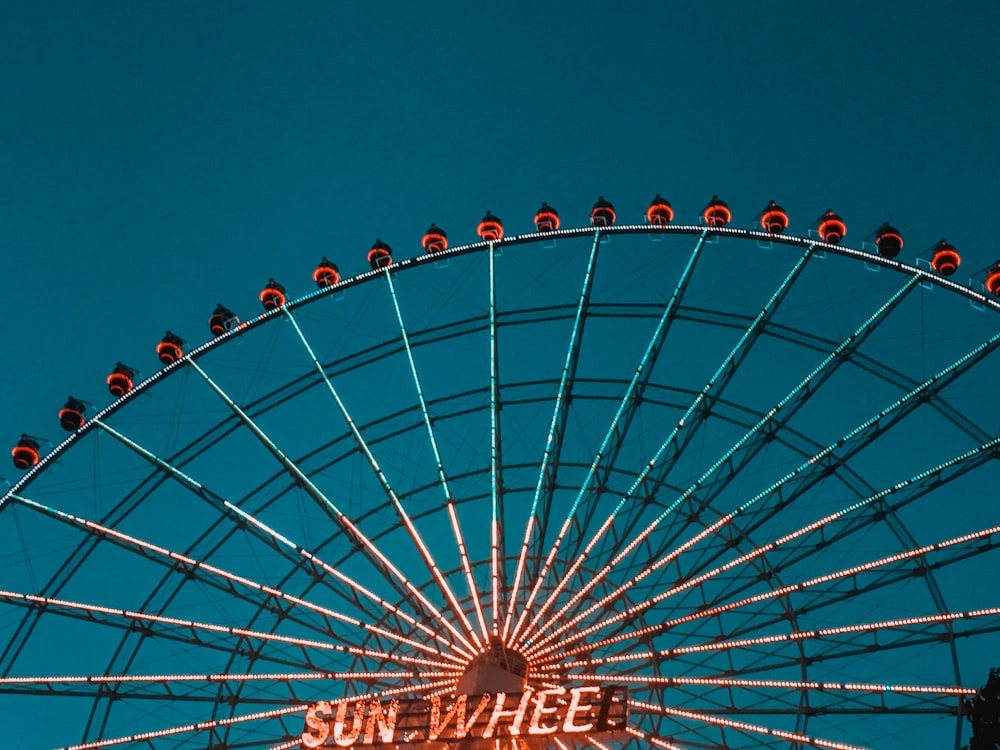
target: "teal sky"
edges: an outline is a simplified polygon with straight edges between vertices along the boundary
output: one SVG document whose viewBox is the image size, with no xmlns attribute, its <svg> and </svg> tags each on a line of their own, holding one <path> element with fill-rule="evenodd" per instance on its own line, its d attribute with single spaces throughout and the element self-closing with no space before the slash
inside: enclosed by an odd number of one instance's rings
<svg viewBox="0 0 1000 750">
<path fill-rule="evenodd" d="M 210 338 L 206 319 L 219 301 L 247 319 L 259 314 L 258 290 L 273 276 L 295 297 L 315 289 L 310 273 L 323 255 L 336 262 L 346 277 L 368 270 L 365 255 L 376 235 L 391 245 L 398 259 L 420 254 L 419 238 L 432 221 L 446 229 L 453 245 L 474 241 L 476 224 L 487 208 L 501 217 L 510 233 L 530 231 L 532 216 L 543 199 L 559 210 L 564 227 L 583 226 L 598 194 L 614 201 L 620 222 L 638 221 L 655 192 L 671 200 L 679 221 L 692 224 L 713 193 L 729 202 L 736 226 L 748 226 L 771 198 L 789 210 L 792 233 L 801 235 L 829 207 L 845 218 L 851 247 L 887 219 L 906 237 L 905 261 L 944 236 L 964 254 L 959 282 L 1000 258 L 1000 143 L 997 139 L 1000 5 L 983 0 L 945 5 L 927 2 L 717 3 L 478 2 L 474 3 L 308 2 L 47 2 L 0 0 L 0 252 L 6 279 L 5 367 L 0 378 L 0 435 L 12 447 L 23 432 L 61 442 L 56 413 L 70 393 L 100 407 L 112 401 L 103 381 L 119 359 L 147 376 L 160 367 L 153 349 L 168 327 L 195 346 Z M 20 476 L 6 458 L 0 477 Z"/>
<path fill-rule="evenodd" d="M 738 225 L 747 225 L 769 198 L 786 205 L 799 232 L 829 206 L 845 216 L 853 242 L 888 218 L 900 225 L 915 250 L 945 235 L 980 267 L 995 258 L 1000 147 L 994 133 L 998 110 L 992 91 L 1000 75 L 994 44 L 1000 13 L 995 3 L 839 3 L 704 4 L 628 3 L 614 13 L 606 3 L 335 3 L 183 2 L 162 4 L 7 1 L 0 6 L 0 170 L 0 255 L 3 259 L 9 305 L 2 410 L 8 443 L 23 431 L 58 439 L 54 414 L 68 393 L 103 404 L 105 376 L 119 359 L 148 373 L 157 366 L 151 349 L 168 326 L 193 343 L 207 339 L 206 317 L 218 300 L 246 316 L 259 310 L 255 293 L 273 275 L 294 294 L 311 289 L 310 270 L 326 254 L 349 275 L 365 269 L 364 253 L 378 234 L 403 258 L 419 253 L 418 238 L 432 219 L 448 230 L 454 242 L 469 240 L 484 209 L 492 209 L 515 230 L 524 230 L 543 199 L 560 209 L 566 226 L 583 223 L 598 193 L 614 201 L 622 218 L 639 216 L 655 191 L 671 199 L 680 217 L 693 217 L 714 192 L 729 201 Z"/>
</svg>

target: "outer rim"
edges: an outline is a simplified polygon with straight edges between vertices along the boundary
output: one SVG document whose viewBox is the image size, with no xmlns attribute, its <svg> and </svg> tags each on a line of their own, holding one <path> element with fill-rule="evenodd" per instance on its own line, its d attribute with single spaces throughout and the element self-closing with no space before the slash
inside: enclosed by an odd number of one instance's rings
<svg viewBox="0 0 1000 750">
<path fill-rule="evenodd" d="M 617 225 L 602 227 L 583 227 L 505 236 L 498 242 L 483 241 L 448 248 L 443 251 L 393 262 L 388 268 L 391 274 L 428 263 L 439 262 L 443 259 L 482 251 L 488 248 L 518 245 L 549 239 L 574 238 L 598 234 L 664 234 L 726 236 L 803 247 L 812 247 L 837 255 L 872 264 L 898 272 L 921 277 L 921 283 L 934 284 L 966 298 L 971 302 L 1000 313 L 1000 299 L 956 282 L 931 271 L 874 253 L 824 242 L 818 239 L 785 234 L 775 235 L 753 229 L 672 224 L 664 225 L 633 224 Z M 195 359 L 243 333 L 282 315 L 282 309 L 287 308 L 292 310 L 375 278 L 382 278 L 387 270 L 377 268 L 340 281 L 337 285 L 317 290 L 288 301 L 284 306 L 241 322 L 231 330 L 196 347 L 179 359 L 136 384 L 133 389 L 100 410 L 43 457 L 0 497 L 0 513 L 9 503 L 10 495 L 18 493 L 30 485 L 33 479 L 79 439 L 94 427 L 93 419 L 104 420 L 159 381 L 185 366 L 188 359 Z"/>
</svg>

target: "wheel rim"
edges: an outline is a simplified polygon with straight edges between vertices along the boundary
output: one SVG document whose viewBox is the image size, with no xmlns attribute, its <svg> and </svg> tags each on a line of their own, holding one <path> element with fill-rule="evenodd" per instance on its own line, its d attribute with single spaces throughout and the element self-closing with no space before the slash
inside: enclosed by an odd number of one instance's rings
<svg viewBox="0 0 1000 750">
<path fill-rule="evenodd" d="M 306 704 L 373 692 L 416 697 L 452 688 L 456 675 L 494 632 L 528 655 L 529 686 L 622 683 L 631 688 L 631 736 L 568 738 L 573 744 L 695 747 L 886 746 L 929 731 L 960 745 L 960 700 L 979 679 L 955 639 L 968 634 L 973 650 L 993 641 L 1000 617 L 986 594 L 959 581 L 983 567 L 996 572 L 991 515 L 986 508 L 945 509 L 993 480 L 997 410 L 990 405 L 989 361 L 998 342 L 994 300 L 911 266 L 847 248 L 741 230 L 643 226 L 572 230 L 507 238 L 492 253 L 484 242 L 367 273 L 248 322 L 149 379 L 94 417 L 16 484 L 1 506 L 12 570 L 4 594 L 3 700 L 25 709 L 25 727 L 58 703 L 66 726 L 37 732 L 42 746 L 131 744 L 268 748 L 297 745 Z"/>
</svg>

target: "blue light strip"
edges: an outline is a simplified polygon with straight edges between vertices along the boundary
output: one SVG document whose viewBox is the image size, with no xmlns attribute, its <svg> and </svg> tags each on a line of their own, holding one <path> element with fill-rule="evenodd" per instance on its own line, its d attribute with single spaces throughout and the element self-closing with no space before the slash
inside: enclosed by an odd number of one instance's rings
<svg viewBox="0 0 1000 750">
<path fill-rule="evenodd" d="M 551 467 L 558 462 L 562 444 L 562 437 L 569 404 L 569 391 L 574 380 L 587 310 L 593 286 L 594 272 L 602 236 L 600 228 L 596 228 L 579 298 L 562 373 L 553 409 L 553 414 L 541 463 L 538 479 L 518 560 L 502 635 L 504 641 L 509 643 L 508 635 L 513 615 L 535 525 L 543 522 L 538 518 L 539 506 L 544 492 L 545 517 L 551 502 L 555 476 L 550 476 Z M 544 533 L 543 529 L 539 533 L 540 543 Z"/>
<path fill-rule="evenodd" d="M 989 339 L 864 422 L 804 462 L 798 467 L 729 513 L 725 518 L 735 518 L 766 497 L 781 490 L 786 483 L 812 469 L 820 468 L 825 460 L 833 456 L 835 451 L 859 437 L 866 437 L 867 441 L 857 445 L 850 455 L 860 450 L 880 433 L 900 420 L 919 405 L 924 394 L 945 386 L 1000 345 L 1000 332 Z M 914 288 L 921 280 L 921 276 L 915 276 L 850 336 L 808 376 L 717 462 L 689 487 L 649 525 L 646 529 L 584 586 L 584 590 L 589 590 L 601 580 L 663 520 L 701 487 L 705 479 L 719 467 L 726 463 L 732 455 L 766 424 L 770 422 L 782 404 L 790 403 L 794 395 L 808 388 L 811 379 L 827 364 L 838 360 L 836 354 L 847 350 L 849 343 L 858 341 L 861 333 L 887 311 L 896 305 L 905 293 Z M 647 575 L 675 557 L 687 547 L 683 545 L 665 557 L 659 557 L 606 599 L 617 597 Z M 587 611 L 591 611 L 607 602 L 603 599 Z M 573 618 L 570 622 L 574 623 L 582 619 L 586 613 Z M 888 426 L 881 422 L 889 417 L 893 418 Z"/>
<path fill-rule="evenodd" d="M 344 574 L 328 565 L 315 555 L 257 519 L 252 514 L 224 499 L 169 463 L 157 456 L 96 417 L 92 420 L 94 425 L 181 484 L 216 510 L 250 532 L 267 546 L 275 550 L 297 565 L 304 559 L 313 564 L 318 572 L 327 572 L 332 579 L 340 581 L 354 591 L 362 594 L 385 610 L 393 613 L 415 626 L 430 637 L 450 646 L 451 644 L 422 622 L 403 612 Z M 295 556 L 286 554 L 285 549 L 293 551 Z M 406 588 L 397 588 L 402 595 Z M 422 617 L 431 613 L 423 610 Z"/>
<path fill-rule="evenodd" d="M 403 584 L 410 593 L 421 601 L 429 612 L 439 619 L 440 623 L 446 627 L 458 641 L 473 651 L 476 650 L 465 637 L 389 559 L 312 481 L 227 394 L 194 360 L 190 358 L 188 362 L 239 419 L 272 454 L 296 481 L 320 506 L 324 508 L 342 531 L 358 543 L 377 567 L 379 562 L 393 576 Z"/>
<path fill-rule="evenodd" d="M 489 264 L 489 320 L 490 342 L 490 384 L 491 484 L 492 514 L 490 534 L 491 546 L 491 593 L 492 635 L 498 637 L 501 612 L 504 605 L 501 597 L 499 552 L 501 543 L 502 525 L 502 514 L 501 510 L 502 496 L 500 469 L 502 464 L 501 455 L 500 427 L 498 419 L 499 397 L 498 366 L 498 352 L 496 298 L 495 252 L 491 242 L 488 252 Z"/>
<path fill-rule="evenodd" d="M 381 467 L 327 374 L 291 311 L 283 307 L 286 316 L 292 324 L 317 372 L 327 387 L 358 446 L 399 516 L 406 526 L 422 554 L 425 547 L 403 506 L 397 494 L 389 482 Z M 470 588 L 470 593 L 477 601 L 478 598 L 464 546 L 460 541 L 460 550 L 462 554 L 464 567 L 467 571 L 467 581 Z M 437 569 L 437 565 L 425 555 L 425 562 L 432 573 Z M 421 397 L 421 405 L 424 406 L 418 380 L 418 393 Z M 452 502 L 445 483 L 446 498 Z M 446 595 L 450 588 L 445 586 L 441 591 Z M 463 616 L 460 608 L 456 614 Z M 426 408 L 424 412 L 426 423 Z M 435 578 L 441 575 L 439 571 Z"/>
<path fill-rule="evenodd" d="M 582 501 L 590 490 L 595 475 L 613 441 L 619 445 L 637 406 L 635 397 L 648 382 L 656 359 L 663 345 L 681 298 L 688 285 L 709 233 L 707 227 L 702 232 L 690 255 L 672 294 L 666 305 L 600 446 L 576 497 L 569 510 L 559 533 L 554 540 L 535 583 L 515 632 L 516 636 L 527 613 L 549 571 L 567 531 Z M 527 629 L 522 635 L 522 640 L 528 636 L 544 613 L 552 604 L 563 588 L 570 580 L 583 561 L 583 557 L 577 557 L 569 571 L 562 576 L 559 582 L 535 614 Z"/>
<path fill-rule="evenodd" d="M 400 330 L 401 338 L 410 368 L 421 412 L 435 460 L 438 476 L 445 498 L 471 595 L 484 637 L 486 636 L 486 626 L 479 594 L 473 578 L 463 537 L 458 520 L 454 500 L 443 465 L 428 409 L 413 355 L 411 344 L 402 314 L 391 271 L 391 266 L 385 266 L 384 273 Z M 468 633 L 477 646 L 482 645 L 479 637 L 450 587 L 431 556 L 429 550 L 417 536 L 415 540 L 421 552 L 429 562 L 433 574 L 455 613 L 460 618 Z M 415 527 L 405 517 L 412 534 L 417 535 Z M 400 504 L 397 509 L 406 517 Z"/>
<path fill-rule="evenodd" d="M 710 391 L 721 393 L 752 346 L 762 333 L 764 328 L 788 293 L 813 253 L 814 246 L 810 245 L 789 272 L 709 380 L 689 406 L 675 427 L 651 459 L 643 468 L 624 497 L 618 503 L 575 561 L 573 571 L 583 562 L 631 499 L 654 467 L 660 465 L 661 458 L 683 427 L 689 440 L 701 421 L 707 418 L 707 414 L 700 408 Z M 582 591 L 573 596 L 551 619 L 552 624 L 558 621 L 587 593 Z"/>
</svg>

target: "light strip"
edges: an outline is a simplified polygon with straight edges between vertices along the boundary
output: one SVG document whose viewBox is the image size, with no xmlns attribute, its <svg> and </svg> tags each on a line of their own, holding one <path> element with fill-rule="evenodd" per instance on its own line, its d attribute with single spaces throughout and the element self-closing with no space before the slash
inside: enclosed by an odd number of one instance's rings
<svg viewBox="0 0 1000 750">
<path fill-rule="evenodd" d="M 467 582 L 481 628 L 485 637 L 486 627 L 478 590 L 473 577 L 453 497 L 441 457 L 428 408 L 416 366 L 408 331 L 404 322 L 390 267 L 386 265 L 384 272 L 399 326 L 401 338 L 410 368 L 422 416 L 435 460 L 438 478 L 443 490 L 451 524 L 456 536 L 456 540 Z M 474 650 L 482 645 L 476 632 L 447 582 L 409 517 L 404 511 L 398 499 L 394 497 L 394 502 L 400 515 L 410 532 L 415 544 L 442 592 L 465 627 L 466 631 L 475 643 L 475 647 L 463 638 L 463 643 Z"/>
<path fill-rule="evenodd" d="M 708 235 L 707 228 L 699 238 L 689 258 L 670 298 L 667 302 L 605 435 L 578 493 L 546 558 L 514 632 L 515 642 L 519 648 L 531 634 L 542 616 L 555 601 L 563 589 L 572 579 L 584 559 L 578 556 L 566 573 L 560 577 L 552 591 L 539 608 L 519 639 L 517 635 L 547 575 L 580 505 L 590 490 L 595 475 L 613 441 L 625 427 L 634 414 L 636 393 L 641 391 L 640 384 L 648 381 L 651 371 L 667 335 L 677 307 L 693 273 Z"/>
<path fill-rule="evenodd" d="M 502 634 L 503 641 L 510 645 L 517 634 L 510 631 L 521 582 L 524 575 L 528 552 L 538 517 L 538 510 L 543 491 L 546 491 L 546 507 L 551 501 L 553 477 L 548 476 L 559 457 L 570 393 L 575 376 L 581 341 L 594 279 L 594 271 L 601 242 L 601 229 L 597 227 L 594 231 L 594 237 L 575 314 L 573 326 L 568 344 L 567 351 L 553 408 L 553 413 L 540 466 L 538 478 L 519 555 Z"/>
</svg>

